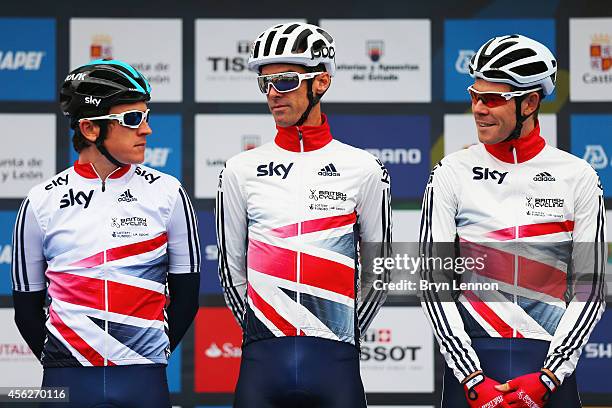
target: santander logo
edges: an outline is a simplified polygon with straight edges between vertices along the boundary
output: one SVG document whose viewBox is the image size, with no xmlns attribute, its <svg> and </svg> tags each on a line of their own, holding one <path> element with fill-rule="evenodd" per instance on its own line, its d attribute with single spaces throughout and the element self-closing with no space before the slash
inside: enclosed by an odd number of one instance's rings
<svg viewBox="0 0 612 408">
<path fill-rule="evenodd" d="M 214 342 L 205 350 L 205 355 L 209 358 L 214 358 L 212 359 L 221 358 L 241 358 L 241 348 L 235 346 L 231 343 L 227 342 L 222 345 L 221 348 Z"/>
</svg>

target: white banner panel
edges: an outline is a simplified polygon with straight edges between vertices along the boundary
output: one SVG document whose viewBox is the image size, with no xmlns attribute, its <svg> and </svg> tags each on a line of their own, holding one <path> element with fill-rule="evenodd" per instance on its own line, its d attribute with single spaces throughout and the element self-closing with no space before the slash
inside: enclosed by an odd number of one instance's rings
<svg viewBox="0 0 612 408">
<path fill-rule="evenodd" d="M 12 308 L 0 309 L 0 338 L 0 374 L 0 387 L 39 387 L 42 382 L 43 368 L 31 351 L 25 341 L 21 336 L 14 322 L 14 312 Z"/>
<path fill-rule="evenodd" d="M 257 73 L 248 71 L 247 67 L 252 41 L 262 32 L 271 26 L 292 21 L 305 22 L 305 20 L 288 18 L 280 20 L 266 19 L 197 19 L 195 30 L 195 50 L 196 86 L 195 93 L 197 102 L 265 102 L 267 97 L 259 91 L 256 80 Z"/>
<path fill-rule="evenodd" d="M 612 18 L 572 18 L 569 23 L 570 41 L 570 101 L 612 101 Z"/>
<path fill-rule="evenodd" d="M 195 194 L 196 198 L 215 198 L 218 182 L 219 173 L 223 169 L 226 160 L 241 152 L 258 146 L 272 140 L 276 134 L 275 122 L 271 115 L 267 114 L 200 114 L 195 117 Z"/>
<path fill-rule="evenodd" d="M 478 137 L 474 118 L 472 114 L 446 114 L 444 117 L 444 154 L 445 156 L 451 153 L 478 143 Z M 540 130 L 541 134 L 549 145 L 557 147 L 557 137 L 556 114 L 544 114 L 540 113 L 538 116 L 540 125 Z"/>
<path fill-rule="evenodd" d="M 131 19 L 121 18 L 105 19 L 83 18 L 71 18 L 70 23 L 70 64 L 71 70 L 94 59 L 109 58 L 118 59 L 131 65 L 144 75 L 150 82 L 152 89 L 152 102 L 182 102 L 182 19 Z"/>
<path fill-rule="evenodd" d="M 361 374 L 366 392 L 414 393 L 428 393 L 434 391 L 434 345 L 433 334 L 427 320 L 420 307 L 382 307 L 379 313 L 366 333 L 361 347 Z"/>
<path fill-rule="evenodd" d="M 56 116 L 52 114 L 0 114 L 0 127 L 2 134 L 2 149 L 0 149 L 0 198 L 21 198 L 26 196 L 30 188 L 42 182 L 56 174 L 55 168 L 56 160 Z"/>
<path fill-rule="evenodd" d="M 431 22 L 427 19 L 369 19 L 365 20 L 355 19 L 321 19 L 320 24 L 334 39 L 336 45 L 335 54 L 337 69 L 330 88 L 322 101 L 338 102 L 431 102 Z"/>
<path fill-rule="evenodd" d="M 395 209 L 392 214 L 393 229 L 392 234 L 394 242 L 418 242 L 419 238 L 420 220 L 420 210 L 399 210 Z"/>
</svg>

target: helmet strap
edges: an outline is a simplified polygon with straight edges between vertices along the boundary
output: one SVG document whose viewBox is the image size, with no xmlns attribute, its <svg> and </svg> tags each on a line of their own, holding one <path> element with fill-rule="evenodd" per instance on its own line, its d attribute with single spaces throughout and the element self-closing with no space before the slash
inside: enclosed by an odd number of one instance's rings
<svg viewBox="0 0 612 408">
<path fill-rule="evenodd" d="M 113 164 L 119 167 L 125 166 L 125 164 L 121 162 L 114 158 L 106 148 L 104 144 L 108 131 L 108 125 L 107 121 L 102 121 L 99 125 L 100 131 L 99 135 L 95 142 L 96 148 Z"/>
<path fill-rule="evenodd" d="M 531 116 L 533 112 L 529 115 L 523 116 L 521 106 L 525 96 L 521 96 L 519 97 L 515 97 L 515 101 L 516 109 L 515 108 L 516 124 L 514 130 L 510 134 L 503 142 L 506 142 L 517 139 L 519 138 L 521 133 L 524 121 Z"/>
<path fill-rule="evenodd" d="M 293 126 L 301 126 L 305 122 L 309 115 L 312 109 L 319 101 L 322 95 L 321 96 L 317 95 L 315 96 L 312 90 L 312 87 L 314 83 L 314 78 L 309 78 L 311 79 L 307 79 L 307 96 L 309 101 L 308 106 L 299 119 Z"/>
</svg>

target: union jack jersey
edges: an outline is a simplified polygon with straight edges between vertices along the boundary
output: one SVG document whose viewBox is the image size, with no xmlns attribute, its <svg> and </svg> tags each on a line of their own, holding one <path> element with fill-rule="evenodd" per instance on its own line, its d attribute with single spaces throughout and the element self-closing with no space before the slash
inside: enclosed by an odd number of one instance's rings
<svg viewBox="0 0 612 408">
<path fill-rule="evenodd" d="M 51 300 L 46 323 L 46 336 L 42 357 L 43 367 L 99 366 L 150 364 L 166 364 L 169 353 L 168 325 L 165 315 L 167 295 L 167 274 L 199 273 L 200 257 L 196 218 L 188 197 L 176 178 L 147 167 L 131 165 L 119 168 L 102 181 L 91 164 L 76 164 L 32 189 L 21 205 L 14 230 L 12 272 L 13 290 L 23 292 L 46 291 Z"/>
<path fill-rule="evenodd" d="M 227 303 L 243 330 L 245 344 L 256 340 L 285 336 L 314 336 L 358 345 L 360 338 L 384 301 L 386 292 L 372 290 L 371 282 L 379 278 L 360 266 L 359 246 L 368 241 L 386 251 L 391 238 L 390 178 L 382 163 L 369 153 L 332 139 L 324 114 L 322 126 L 280 127 L 274 141 L 230 158 L 220 176 L 216 211 L 220 278 Z"/>
<path fill-rule="evenodd" d="M 596 173 L 587 162 L 568 153 L 547 145 L 537 126 L 530 134 L 516 140 L 490 145 L 478 144 L 445 157 L 432 171 L 423 200 L 420 240 L 422 254 L 433 257 L 440 243 L 457 243 L 462 255 L 483 255 L 488 258 L 482 267 L 470 274 L 454 278 L 483 283 L 495 283 L 498 289 L 484 290 L 460 287 L 455 294 L 455 301 L 442 301 L 439 293 L 433 290 L 424 291 L 422 305 L 429 319 L 447 363 L 459 381 L 481 368 L 479 360 L 471 344 L 471 337 L 525 338 L 542 340 L 550 343 L 548 354 L 541 366 L 551 370 L 560 381 L 573 373 L 582 350 L 605 308 L 604 279 L 606 260 L 605 214 L 603 192 Z M 428 279 L 435 280 L 434 270 L 423 270 Z"/>
</svg>

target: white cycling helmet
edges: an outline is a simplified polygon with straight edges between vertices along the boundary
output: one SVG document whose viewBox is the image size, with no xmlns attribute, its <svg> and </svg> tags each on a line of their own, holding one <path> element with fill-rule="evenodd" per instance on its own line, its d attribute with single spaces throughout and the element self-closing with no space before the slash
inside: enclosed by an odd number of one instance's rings
<svg viewBox="0 0 612 408">
<path fill-rule="evenodd" d="M 331 77 L 335 74 L 335 47 L 333 39 L 327 32 L 315 25 L 298 22 L 291 22 L 274 26 L 262 32 L 252 44 L 251 53 L 248 63 L 248 70 L 259 72 L 261 66 L 269 64 L 280 63 L 296 64 L 308 67 L 315 67 L 322 63 Z"/>
<path fill-rule="evenodd" d="M 519 88 L 533 88 L 541 86 L 544 95 L 549 95 L 554 91 L 557 69 L 557 63 L 554 56 L 548 48 L 542 44 L 525 36 L 515 34 L 492 38 L 482 46 L 472 58 L 469 65 L 469 72 L 471 77 L 484 79 L 486 81 L 509 84 Z"/>
</svg>

